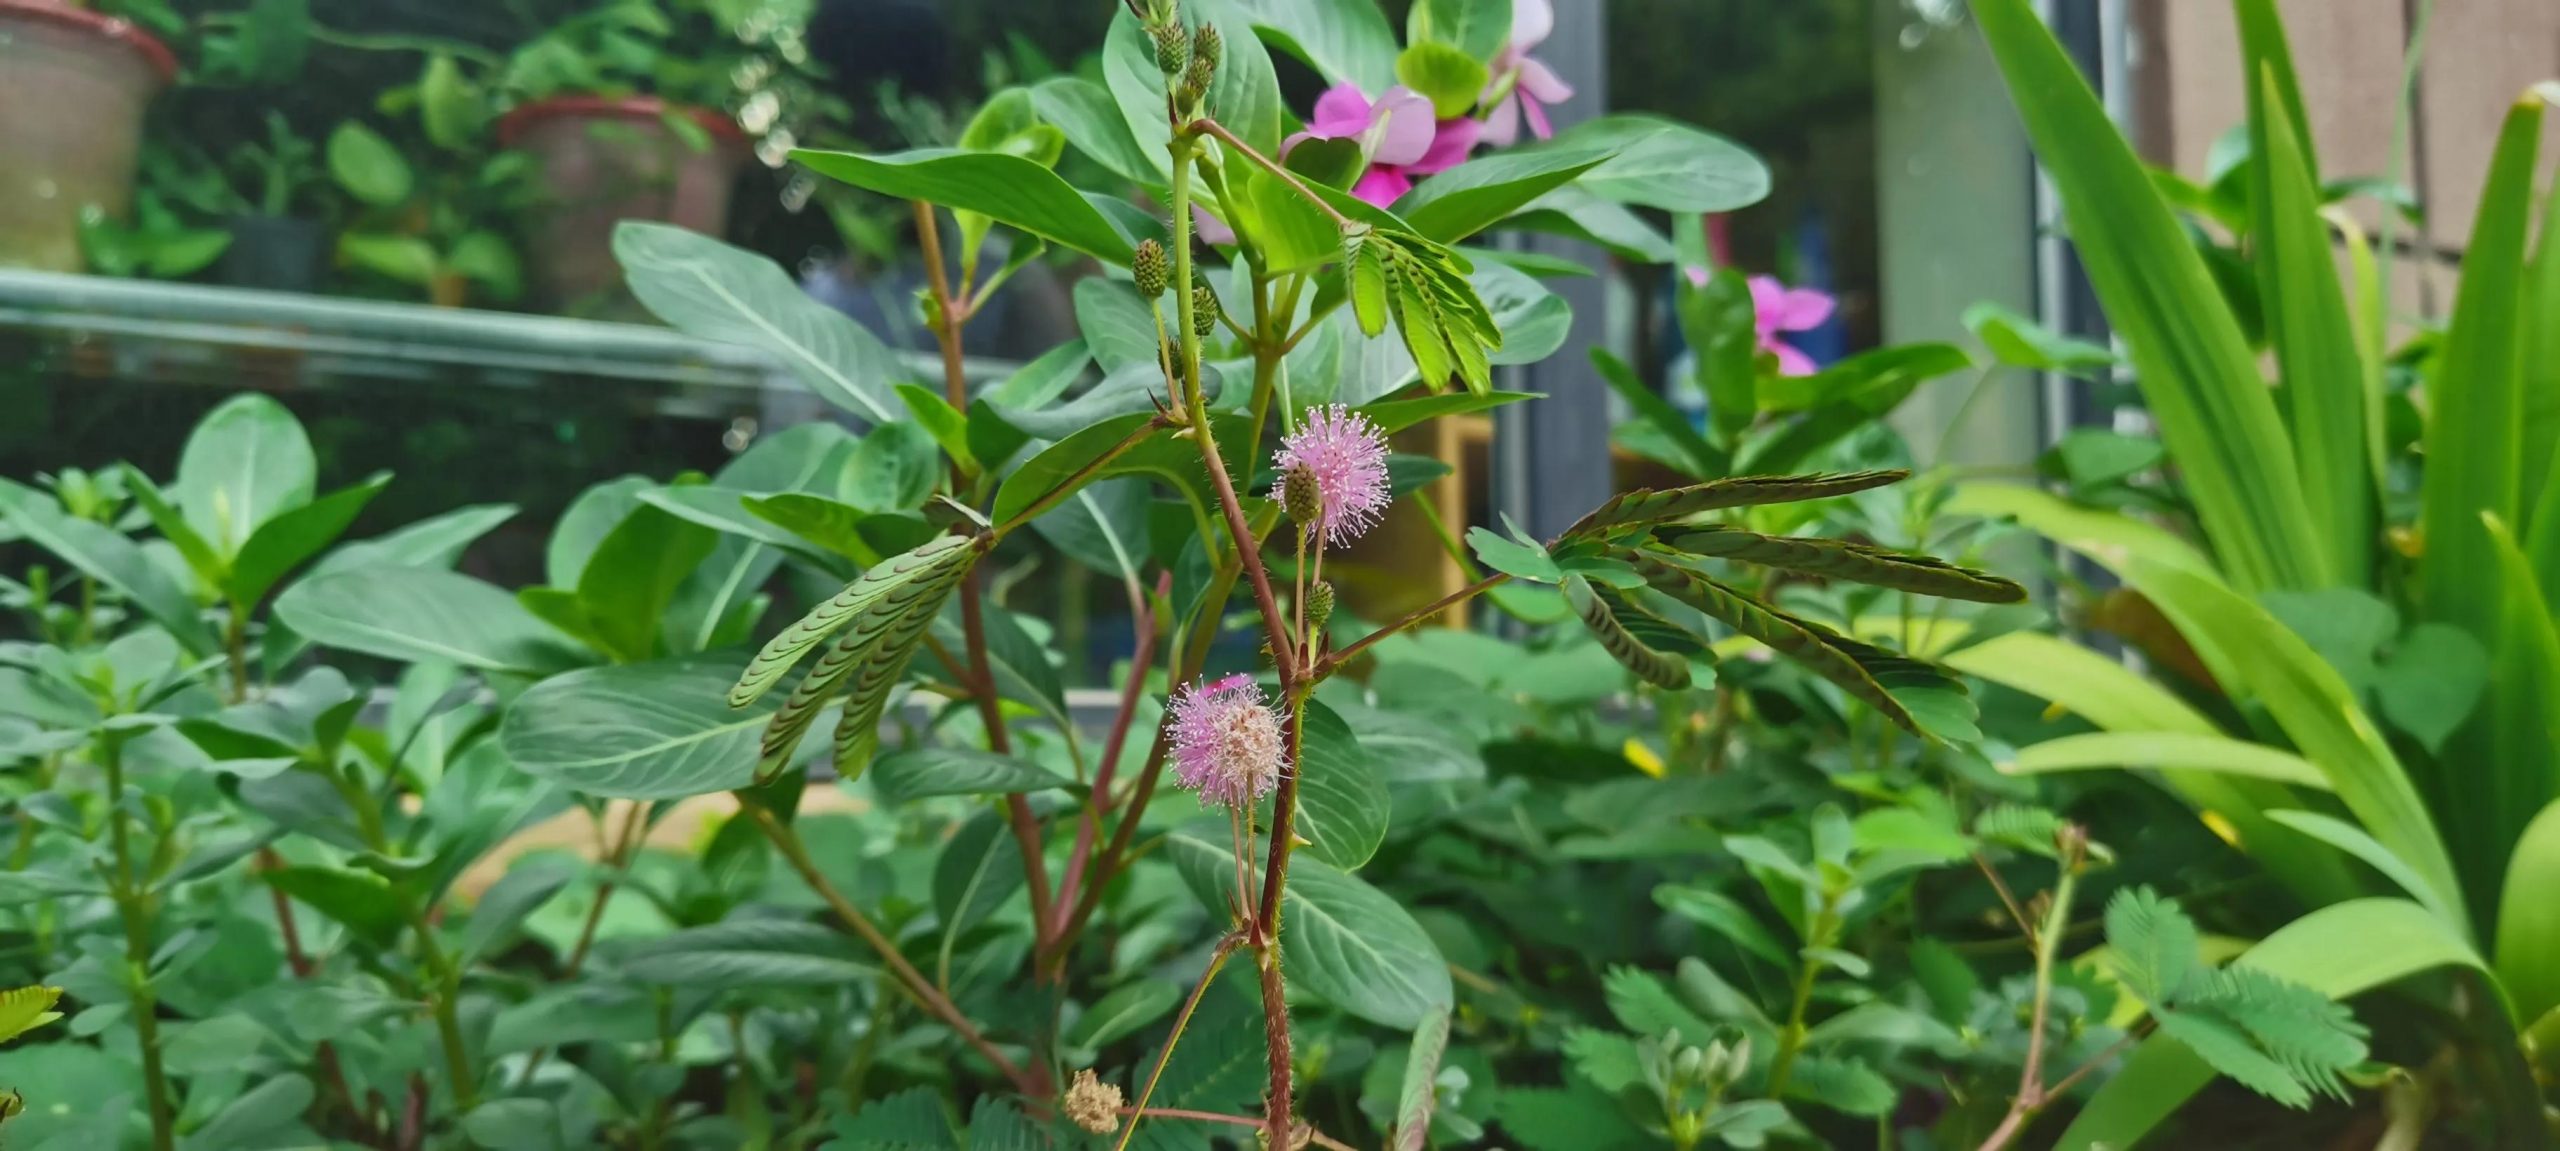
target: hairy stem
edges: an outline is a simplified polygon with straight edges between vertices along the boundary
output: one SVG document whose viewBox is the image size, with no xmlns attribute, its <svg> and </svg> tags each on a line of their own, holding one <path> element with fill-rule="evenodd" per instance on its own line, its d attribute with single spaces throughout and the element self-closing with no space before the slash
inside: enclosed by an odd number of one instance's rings
<svg viewBox="0 0 2560 1151">
<path fill-rule="evenodd" d="M 152 953 L 150 897 L 135 866 L 129 806 L 125 803 L 121 737 L 110 734 L 99 740 L 100 765 L 104 773 L 109 809 L 108 827 L 115 871 L 110 891 L 119 913 L 126 943 L 128 993 L 141 1062 L 154 1151 L 173 1151 L 175 1144 L 175 1116 L 158 1033 L 155 994 L 148 971 Z"/>
<path fill-rule="evenodd" d="M 1290 693 L 1284 731 L 1290 770 L 1284 774 L 1275 799 L 1259 916 L 1250 932 L 1260 958 L 1269 1081 L 1266 1097 L 1266 1132 L 1270 1146 L 1288 1148 L 1292 1106 L 1292 1044 L 1284 990 L 1280 938 L 1286 874 L 1295 840 L 1294 826 L 1303 747 L 1304 692 Z"/>
<path fill-rule="evenodd" d="M 955 1031 L 1027 1095 L 1044 1098 L 1048 1090 L 1040 1077 L 1025 1071 L 993 1045 L 952 1003 L 923 976 L 879 929 L 823 876 L 795 831 L 765 808 L 752 806 L 747 809 L 758 826 L 803 879 L 826 902 L 838 917 L 878 955 L 899 983 L 926 1011 Z"/>
</svg>

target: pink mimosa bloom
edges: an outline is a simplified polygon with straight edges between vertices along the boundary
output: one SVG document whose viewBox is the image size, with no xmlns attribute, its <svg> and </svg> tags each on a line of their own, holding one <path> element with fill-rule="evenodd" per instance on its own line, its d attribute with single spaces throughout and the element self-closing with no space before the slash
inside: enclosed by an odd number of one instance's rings
<svg viewBox="0 0 2560 1151">
<path fill-rule="evenodd" d="M 1289 768 L 1281 722 L 1250 675 L 1235 674 L 1204 684 L 1190 684 L 1174 694 L 1167 713 L 1176 781 L 1198 792 L 1203 804 L 1240 810 L 1271 791 Z"/>
<path fill-rule="evenodd" d="M 1511 41 L 1491 63 L 1491 78 L 1481 99 L 1493 103 L 1483 127 L 1484 139 L 1495 147 L 1508 147 L 1517 141 L 1523 119 L 1538 139 L 1550 138 L 1554 131 L 1545 109 L 1571 98 L 1575 90 L 1546 65 L 1528 54 L 1552 33 L 1555 15 L 1549 0 L 1514 0 Z"/>
<path fill-rule="evenodd" d="M 1836 308 L 1836 298 L 1818 289 L 1788 288 L 1773 276 L 1752 276 L 1748 282 L 1753 302 L 1758 346 L 1778 359 L 1782 376 L 1805 376 L 1817 373 L 1819 366 L 1812 358 L 1780 338 L 1783 334 L 1811 331 L 1828 321 Z M 1693 285 L 1704 286 L 1710 277 L 1705 268 L 1689 268 L 1686 274 Z"/>
<path fill-rule="evenodd" d="M 1279 495 L 1284 506 L 1290 504 L 1288 486 L 1298 475 L 1311 478 L 1315 488 L 1316 523 L 1306 526 L 1311 535 L 1320 534 L 1328 545 L 1339 546 L 1351 542 L 1377 523 L 1393 499 L 1387 467 L 1388 447 L 1384 434 L 1365 417 L 1337 404 L 1309 409 L 1297 431 L 1285 437 L 1274 462 L 1282 477 Z"/>
<path fill-rule="evenodd" d="M 1478 139 L 1482 127 L 1469 119 L 1436 120 L 1430 100 L 1402 86 L 1393 86 L 1373 102 L 1354 84 L 1336 84 L 1320 96 L 1306 128 L 1283 141 L 1283 156 L 1307 139 L 1350 139 L 1359 144 L 1366 169 L 1351 190 L 1360 199 L 1385 208 L 1412 187 L 1413 177 L 1441 172 L 1464 161 Z"/>
</svg>

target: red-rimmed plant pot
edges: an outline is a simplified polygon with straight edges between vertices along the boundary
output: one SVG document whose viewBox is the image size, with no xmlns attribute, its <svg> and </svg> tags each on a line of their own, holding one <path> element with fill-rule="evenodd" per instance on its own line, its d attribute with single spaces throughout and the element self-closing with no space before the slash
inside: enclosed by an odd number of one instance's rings
<svg viewBox="0 0 2560 1151">
<path fill-rule="evenodd" d="M 85 210 L 123 219 L 132 197 L 144 110 L 154 94 L 176 77 L 176 60 L 161 42 L 126 22 L 48 0 L 0 0 L 0 265 L 76 272 L 85 266 L 79 242 L 79 223 Z"/>
<path fill-rule="evenodd" d="M 497 125 L 501 146 L 529 152 L 537 159 L 537 200 L 527 231 L 526 263 L 538 301 L 551 309 L 586 314 L 617 314 L 632 311 L 610 243 L 614 225 L 625 218 L 670 223 L 716 237 L 724 230 L 734 179 L 751 151 L 743 133 L 726 118 L 704 109 L 672 105 L 651 97 L 568 96 L 518 106 Z M 689 121 L 704 130 L 692 139 L 669 125 L 671 117 Z"/>
</svg>

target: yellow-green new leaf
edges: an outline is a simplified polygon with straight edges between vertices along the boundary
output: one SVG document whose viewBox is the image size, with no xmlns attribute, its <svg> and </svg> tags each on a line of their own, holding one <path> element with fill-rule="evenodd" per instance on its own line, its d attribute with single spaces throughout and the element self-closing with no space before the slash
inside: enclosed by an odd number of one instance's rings
<svg viewBox="0 0 2560 1151">
<path fill-rule="evenodd" d="M 2019 748 L 2013 759 L 1996 765 L 2003 773 L 2023 775 L 2103 768 L 2146 768 L 2231 775 L 2326 791 L 2330 785 L 2318 767 L 2290 752 L 2221 735 L 2179 731 L 2149 732 L 2110 731 L 2066 736 Z"/>
<path fill-rule="evenodd" d="M 2532 1020 L 2560 1007 L 2560 894 L 2560 835 L 2560 801 L 2546 805 L 2525 829 L 2509 862 L 2497 930 L 2495 954 L 2498 975 L 2522 1019 Z"/>
<path fill-rule="evenodd" d="M 0 991 L 0 1043 L 6 1043 L 36 1028 L 60 1019 L 60 1013 L 52 1010 L 62 993 L 60 987 L 30 986 Z"/>
</svg>

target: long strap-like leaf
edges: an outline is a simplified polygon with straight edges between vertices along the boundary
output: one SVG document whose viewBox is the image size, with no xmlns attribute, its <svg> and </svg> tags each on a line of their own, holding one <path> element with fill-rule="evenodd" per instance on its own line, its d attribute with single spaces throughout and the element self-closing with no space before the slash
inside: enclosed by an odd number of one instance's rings
<svg viewBox="0 0 2560 1151">
<path fill-rule="evenodd" d="M 2028 591 L 2021 585 L 2001 577 L 1921 555 L 1909 555 L 1851 541 L 1808 537 L 1778 537 L 1712 524 L 1698 530 L 1684 532 L 1670 542 L 1676 550 L 1694 555 L 1721 558 L 1908 592 L 1973 602 L 2014 603 L 2026 600 Z"/>
<path fill-rule="evenodd" d="M 1568 603 L 1611 656 L 1647 682 L 1659 687 L 1676 690 L 1690 686 L 1692 679 L 1687 661 L 1651 647 L 1621 624 L 1612 608 L 1584 577 L 1569 574 L 1561 585 Z"/>
<path fill-rule="evenodd" d="M 976 537 L 949 535 L 937 537 L 912 551 L 885 560 L 775 637 L 750 663 L 728 697 L 732 706 L 745 707 L 761 697 L 813 648 L 901 586 L 928 577 L 950 565 L 967 566 Z"/>
<path fill-rule="evenodd" d="M 1900 680 L 1928 666 L 1898 657 L 1767 605 L 1709 577 L 1636 552 L 1630 559 L 1656 588 L 1809 668 L 1916 735 L 1923 730 L 1908 710 L 1870 670 L 1861 657 L 1873 660 Z"/>
<path fill-rule="evenodd" d="M 1608 529 L 1632 525 L 1661 523 L 1712 510 L 1832 498 L 1887 485 L 1908 477 L 1904 470 L 1879 470 L 1849 473 L 1782 476 L 1741 476 L 1673 489 L 1628 491 L 1602 504 L 1566 531 L 1565 539 L 1608 534 Z"/>
</svg>

